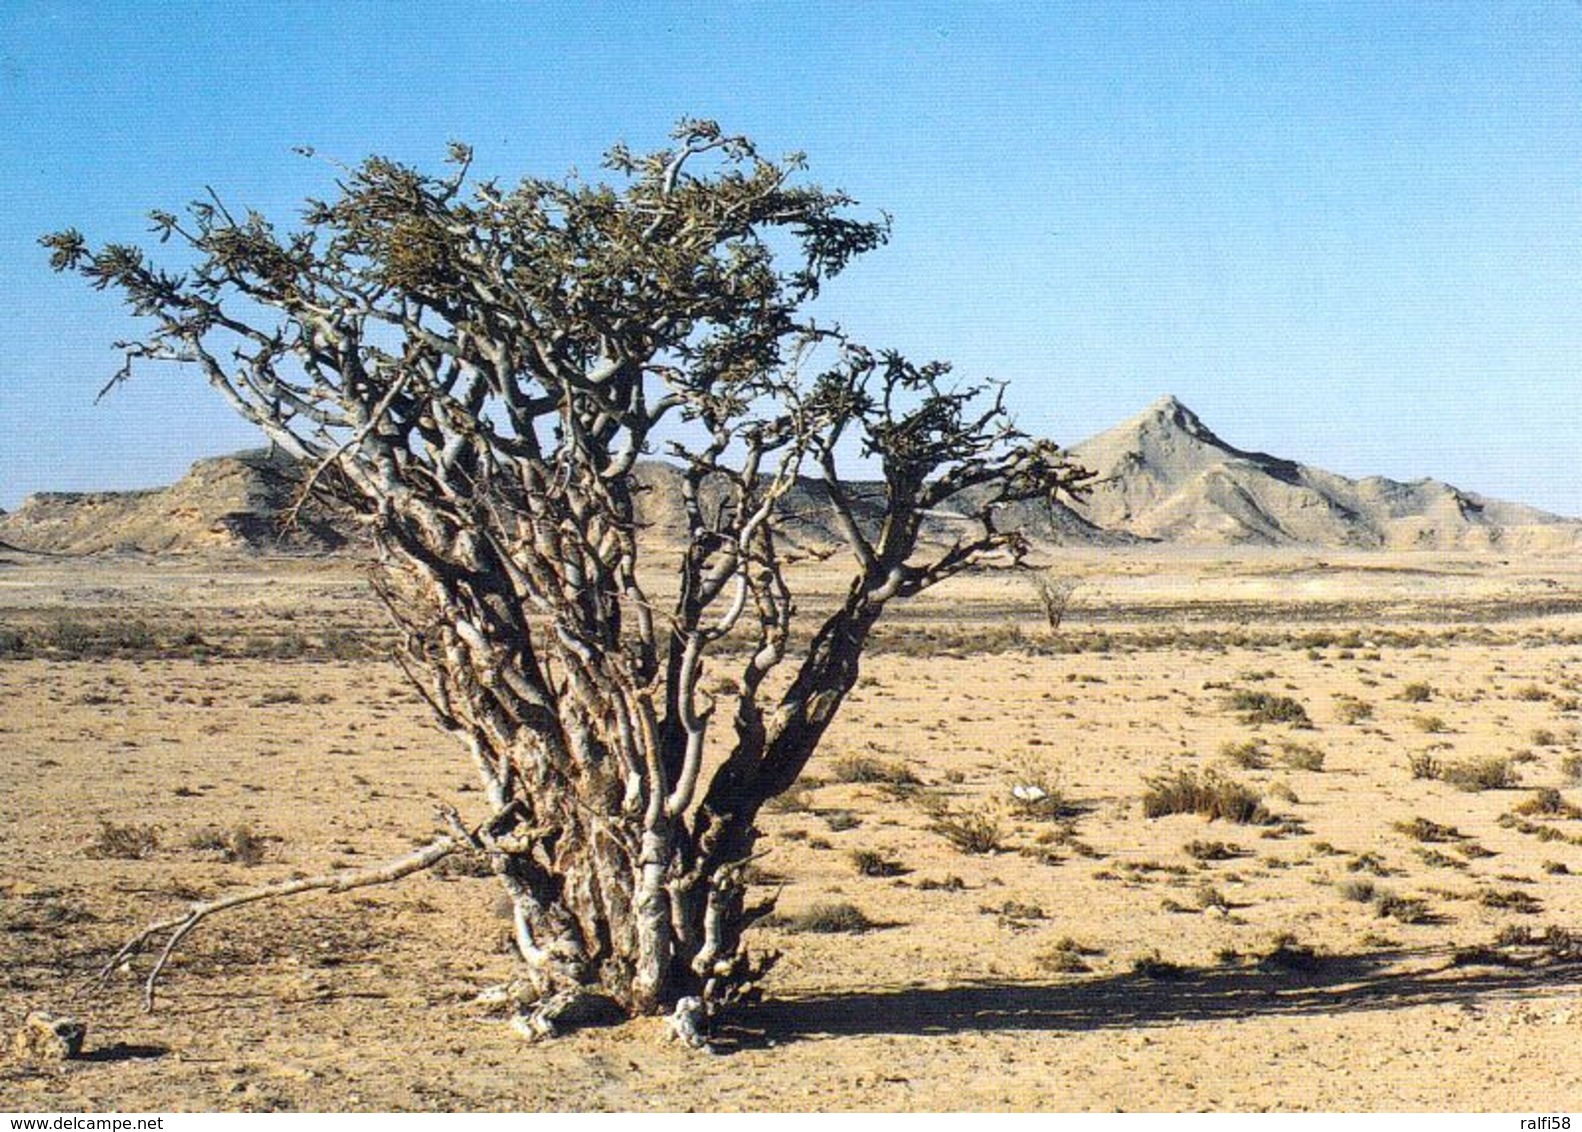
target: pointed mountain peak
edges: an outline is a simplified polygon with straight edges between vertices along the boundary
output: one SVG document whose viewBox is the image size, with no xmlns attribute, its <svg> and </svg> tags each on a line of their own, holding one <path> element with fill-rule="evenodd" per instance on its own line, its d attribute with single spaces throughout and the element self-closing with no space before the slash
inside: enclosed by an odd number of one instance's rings
<svg viewBox="0 0 1582 1132">
<path fill-rule="evenodd" d="M 1223 441 L 1188 407 L 1172 394 L 1166 394 L 1154 402 L 1140 414 L 1121 426 L 1119 430 L 1157 435 L 1182 435 L 1200 443 L 1231 451 L 1236 451 Z"/>
<path fill-rule="evenodd" d="M 1167 394 L 1157 400 L 1145 410 L 1144 417 L 1159 420 L 1195 433 L 1208 433 L 1207 428 L 1193 411 L 1172 394 Z"/>
</svg>

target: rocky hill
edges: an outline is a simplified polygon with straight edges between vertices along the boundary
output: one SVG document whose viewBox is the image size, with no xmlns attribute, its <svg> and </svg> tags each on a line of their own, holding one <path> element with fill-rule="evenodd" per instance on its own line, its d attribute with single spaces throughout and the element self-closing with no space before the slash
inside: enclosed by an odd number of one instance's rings
<svg viewBox="0 0 1582 1132">
<path fill-rule="evenodd" d="M 1072 447 L 1074 458 L 1096 474 L 1087 497 L 1076 506 L 1025 506 L 1001 525 L 1020 524 L 1036 542 L 1067 545 L 1158 542 L 1188 544 L 1549 552 L 1582 549 L 1582 522 L 1480 496 L 1431 479 L 1402 483 L 1378 477 L 1355 480 L 1263 453 L 1242 450 L 1217 437 L 1185 404 L 1166 396 L 1132 419 Z M 29 497 L 15 513 L 0 515 L 0 548 L 78 554 L 127 548 L 155 553 L 211 550 L 320 553 L 356 548 L 356 532 L 310 504 L 291 525 L 282 523 L 301 483 L 301 471 L 284 455 L 255 451 L 197 462 L 185 478 L 168 488 L 129 492 L 44 493 Z M 677 468 L 659 463 L 640 464 L 639 518 L 659 545 L 676 545 L 685 531 Z M 838 545 L 825 489 L 812 480 L 801 482 L 785 503 L 787 542 L 795 549 Z M 878 484 L 854 483 L 847 489 L 863 518 L 875 519 L 882 488 Z M 927 535 L 936 541 L 952 538 L 956 523 L 932 519 Z"/>
<path fill-rule="evenodd" d="M 290 456 L 264 449 L 197 461 L 180 481 L 168 487 L 135 491 L 79 493 L 49 492 L 30 495 L 14 513 L 0 513 L 0 542 L 15 550 L 62 554 L 84 554 L 118 550 L 134 550 L 152 553 L 250 550 L 323 553 L 341 550 L 352 544 L 352 532 L 309 502 L 290 524 L 284 522 L 301 483 L 301 471 Z"/>
<path fill-rule="evenodd" d="M 1072 447 L 1073 456 L 1096 474 L 1089 497 L 1077 508 L 1079 514 L 1099 527 L 1148 540 L 1205 545 L 1255 544 L 1398 549 L 1507 549 L 1543 552 L 1582 547 L 1582 522 L 1470 493 L 1431 478 L 1404 483 L 1380 477 L 1354 480 L 1278 457 L 1236 448 L 1215 435 L 1192 411 L 1173 397 L 1164 397 L 1133 419 Z"/>
</svg>

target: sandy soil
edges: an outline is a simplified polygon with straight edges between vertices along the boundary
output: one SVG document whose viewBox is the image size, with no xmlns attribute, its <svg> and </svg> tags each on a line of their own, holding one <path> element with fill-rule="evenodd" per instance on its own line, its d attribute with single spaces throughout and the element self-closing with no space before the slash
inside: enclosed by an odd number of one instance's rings
<svg viewBox="0 0 1582 1132">
<path fill-rule="evenodd" d="M 648 1020 L 529 1047 L 472 999 L 512 970 L 492 882 L 451 870 L 340 898 L 310 896 L 241 911 L 200 928 L 169 969 L 157 1014 L 142 1015 L 133 978 L 93 985 L 96 967 L 149 917 L 228 889 L 392 857 L 432 836 L 437 805 L 481 806 L 466 765 L 378 651 L 377 614 L 345 562 L 10 561 L 0 569 L 0 1030 L 8 1035 L 34 1007 L 74 1011 L 90 1024 L 86 1058 L 46 1067 L 0 1055 L 0 1109 L 1563 1110 L 1581 1108 L 1582 934 L 1582 821 L 1532 804 L 1542 786 L 1582 805 L 1582 569 L 1562 560 L 1200 553 L 1065 554 L 1057 568 L 1082 583 L 1061 633 L 1050 635 L 1025 583 L 977 578 L 933 596 L 892 625 L 803 786 L 769 814 L 761 880 L 779 891 L 783 922 L 757 934 L 784 953 L 763 1008 L 741 1018 L 714 1058 L 684 1052 Z M 1143 813 L 1150 782 L 1189 768 L 1248 785 L 1272 814 L 1259 824 Z M 1295 699 L 1313 726 L 1251 722 L 1230 704 L 1237 691 Z M 1505 759 L 1517 786 L 1472 790 L 1413 773 Z M 797 931 L 809 908 L 844 901 L 877 925 L 857 934 Z M 1063 802 L 1031 813 L 1010 792 L 1036 781 Z M 940 823 L 977 827 L 990 852 L 962 852 Z"/>
</svg>

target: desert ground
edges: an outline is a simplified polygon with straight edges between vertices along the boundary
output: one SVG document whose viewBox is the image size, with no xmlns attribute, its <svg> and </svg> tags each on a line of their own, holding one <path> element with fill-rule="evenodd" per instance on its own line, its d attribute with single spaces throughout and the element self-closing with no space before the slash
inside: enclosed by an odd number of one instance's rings
<svg viewBox="0 0 1582 1132">
<path fill-rule="evenodd" d="M 34 1008 L 77 1013 L 90 1027 L 82 1058 L 48 1065 L 0 1053 L 0 1110 L 1577 1110 L 1582 1102 L 1582 773 L 1582 566 L 1570 559 L 1434 554 L 1131 550 L 1061 552 L 1050 568 L 1078 586 L 1058 632 L 1050 629 L 1027 579 L 986 574 L 952 582 L 888 621 L 834 732 L 798 787 L 769 813 L 758 879 L 780 902 L 757 943 L 783 952 L 762 1006 L 733 1020 L 712 1057 L 666 1042 L 658 1019 L 589 1030 L 530 1046 L 476 998 L 512 973 L 493 880 L 457 866 L 341 896 L 312 895 L 241 909 L 198 928 L 167 970 L 154 1014 L 142 1013 L 135 973 L 95 982 L 97 968 L 148 920 L 229 890 L 391 858 L 431 838 L 442 803 L 479 817 L 483 805 L 462 752 L 433 728 L 387 652 L 382 617 L 349 559 L 0 557 L 0 1030 L 9 1035 Z M 812 609 L 839 591 L 837 577 L 810 575 Z"/>
</svg>

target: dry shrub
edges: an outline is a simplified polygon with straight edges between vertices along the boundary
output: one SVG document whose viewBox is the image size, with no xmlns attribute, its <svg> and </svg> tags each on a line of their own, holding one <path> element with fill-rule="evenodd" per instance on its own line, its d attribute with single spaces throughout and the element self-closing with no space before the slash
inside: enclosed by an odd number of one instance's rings
<svg viewBox="0 0 1582 1132">
<path fill-rule="evenodd" d="M 1515 912 L 1519 914 L 1537 914 L 1542 911 L 1542 902 L 1537 898 L 1521 890 L 1513 889 L 1504 891 L 1489 889 L 1478 893 L 1478 904 L 1488 908 Z"/>
<path fill-rule="evenodd" d="M 1261 740 L 1250 739 L 1239 742 L 1228 741 L 1221 746 L 1219 754 L 1228 761 L 1243 769 L 1252 770 L 1264 769 L 1267 765 L 1267 752 Z"/>
<path fill-rule="evenodd" d="M 1188 970 L 1179 964 L 1163 959 L 1159 952 L 1156 950 L 1146 955 L 1139 957 L 1133 961 L 1133 972 L 1139 976 L 1155 980 L 1174 980 L 1186 977 Z"/>
<path fill-rule="evenodd" d="M 1084 946 L 1071 937 L 1064 937 L 1047 950 L 1036 956 L 1034 962 L 1040 969 L 1053 973 L 1084 973 L 1091 970 L 1091 965 L 1087 962 L 1088 958 L 1102 954 L 1100 949 Z"/>
<path fill-rule="evenodd" d="M 100 828 L 86 850 L 87 855 L 94 858 L 132 860 L 146 859 L 157 850 L 159 843 L 159 832 L 157 826 L 131 823 L 122 826 L 102 818 L 98 820 Z"/>
<path fill-rule="evenodd" d="M 771 812 L 788 814 L 809 812 L 813 806 L 813 792 L 805 787 L 794 787 L 790 790 L 771 798 L 764 807 Z"/>
<path fill-rule="evenodd" d="M 1272 818 L 1258 793 L 1245 785 L 1220 776 L 1211 770 L 1201 773 L 1186 768 L 1173 774 L 1149 780 L 1143 798 L 1144 817 L 1153 818 L 1180 813 L 1196 813 L 1211 820 L 1222 819 L 1241 824 L 1268 824 Z"/>
<path fill-rule="evenodd" d="M 1443 770 L 1443 764 L 1431 752 L 1425 751 L 1412 754 L 1408 756 L 1408 764 L 1411 776 L 1415 780 L 1436 780 L 1441 777 Z"/>
<path fill-rule="evenodd" d="M 1375 882 L 1361 877 L 1344 879 L 1337 886 L 1338 892 L 1344 899 L 1366 904 L 1373 901 L 1378 891 Z"/>
<path fill-rule="evenodd" d="M 1295 742 L 1285 742 L 1280 745 L 1280 760 L 1287 768 L 1312 772 L 1322 771 L 1326 760 L 1325 752 L 1315 745 Z"/>
<path fill-rule="evenodd" d="M 1431 685 L 1423 682 L 1415 682 L 1406 685 L 1402 690 L 1399 698 L 1405 702 L 1414 703 L 1424 703 L 1430 701 L 1434 696 L 1434 690 Z"/>
<path fill-rule="evenodd" d="M 1320 968 L 1322 960 L 1315 948 L 1298 942 L 1294 936 L 1287 934 L 1276 936 L 1271 950 L 1258 961 L 1263 968 L 1298 973 L 1312 973 Z"/>
<path fill-rule="evenodd" d="M 1432 917 L 1427 902 L 1419 898 L 1402 897 L 1391 893 L 1381 893 L 1375 898 L 1374 907 L 1379 916 L 1394 919 L 1404 924 L 1418 924 L 1426 922 Z"/>
<path fill-rule="evenodd" d="M 1558 789 L 1545 787 L 1536 790 L 1533 796 L 1514 807 L 1514 812 L 1521 815 L 1575 819 L 1582 818 L 1582 809 L 1567 800 Z"/>
<path fill-rule="evenodd" d="M 1183 847 L 1184 852 L 1195 860 L 1205 862 L 1229 860 L 1247 855 L 1247 851 L 1238 846 L 1221 841 L 1192 840 Z"/>
<path fill-rule="evenodd" d="M 879 851 L 858 849 L 851 852 L 850 857 L 854 867 L 859 874 L 870 877 L 892 877 L 904 875 L 908 870 L 903 864 L 887 854 Z"/>
<path fill-rule="evenodd" d="M 1466 840 L 1465 835 L 1453 827 L 1434 822 L 1426 818 L 1416 817 L 1409 822 L 1399 821 L 1392 823 L 1393 829 L 1417 841 L 1439 843 Z"/>
<path fill-rule="evenodd" d="M 1448 784 L 1464 791 L 1472 792 L 1499 789 L 1510 789 L 1519 785 L 1519 775 L 1510 759 L 1490 756 L 1478 759 L 1465 760 L 1443 764 L 1437 777 Z"/>
<path fill-rule="evenodd" d="M 995 853 L 1004 847 L 1003 835 L 998 822 L 993 815 L 981 810 L 941 814 L 932 824 L 931 829 L 943 837 L 962 853 L 976 855 Z"/>
<path fill-rule="evenodd" d="M 869 931 L 881 926 L 848 901 L 831 903 L 818 903 L 801 912 L 787 916 L 771 916 L 762 921 L 767 925 L 778 927 L 792 933 L 835 934 L 855 934 Z"/>
<path fill-rule="evenodd" d="M 1371 719 L 1374 713 L 1372 705 L 1358 698 L 1347 695 L 1341 695 L 1336 698 L 1335 710 L 1337 719 L 1344 724 L 1354 724 Z"/>
<path fill-rule="evenodd" d="M 240 824 L 228 831 L 212 827 L 193 833 L 187 840 L 188 848 L 200 851 L 220 853 L 228 863 L 238 863 L 250 867 L 261 863 L 265 855 L 265 838 L 254 831 L 247 824 Z"/>
<path fill-rule="evenodd" d="M 861 819 L 852 811 L 843 809 L 836 809 L 823 812 L 821 816 L 829 829 L 833 832 L 845 832 L 859 827 L 862 823 Z"/>
<path fill-rule="evenodd" d="M 866 755 L 851 755 L 834 760 L 830 767 L 832 777 L 837 782 L 851 784 L 879 784 L 903 788 L 920 786 L 922 781 L 908 767 L 898 762 L 890 762 Z"/>
<path fill-rule="evenodd" d="M 1300 728 L 1311 728 L 1312 724 L 1305 707 L 1293 698 L 1264 692 L 1244 689 L 1233 691 L 1228 701 L 1230 709 L 1241 713 L 1245 723 L 1268 723 L 1287 724 Z"/>
</svg>

